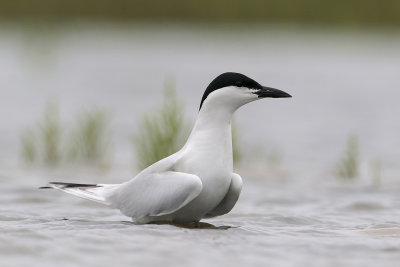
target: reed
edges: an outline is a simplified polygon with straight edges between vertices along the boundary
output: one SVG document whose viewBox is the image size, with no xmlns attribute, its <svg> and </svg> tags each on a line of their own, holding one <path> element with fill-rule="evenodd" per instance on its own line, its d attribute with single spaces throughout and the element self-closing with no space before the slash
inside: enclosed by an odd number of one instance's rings
<svg viewBox="0 0 400 267">
<path fill-rule="evenodd" d="M 20 135 L 21 157 L 25 163 L 34 164 L 42 164 L 53 167 L 61 163 L 65 164 L 67 159 L 69 163 L 101 164 L 106 166 L 105 161 L 110 151 L 111 137 L 109 129 L 109 117 L 105 111 L 97 108 L 87 110 L 78 115 L 76 125 L 73 126 L 74 130 L 69 135 L 63 134 L 67 127 L 61 123 L 59 116 L 59 109 L 57 105 L 53 103 L 47 103 L 42 119 L 35 125 L 27 128 L 22 131 Z"/>
<path fill-rule="evenodd" d="M 20 153 L 21 157 L 24 162 L 25 163 L 30 164 L 34 163 L 37 159 L 37 149 L 35 143 L 35 135 L 32 129 L 28 128 L 28 129 L 23 130 L 20 135 L 20 140 L 21 148 Z"/>
<path fill-rule="evenodd" d="M 133 136 L 134 151 L 136 155 L 138 169 L 142 169 L 175 152 L 183 145 L 188 135 L 188 129 L 184 115 L 184 106 L 177 97 L 175 91 L 175 86 L 172 80 L 165 83 L 164 98 L 161 107 L 145 115 L 139 123 L 138 129 L 141 129 Z"/>
<path fill-rule="evenodd" d="M 21 132 L 20 137 L 21 157 L 25 163 L 33 164 L 34 163 L 42 163 L 49 166 L 57 165 L 61 161 L 62 157 L 61 145 L 62 127 L 59 117 L 59 111 L 58 106 L 54 103 L 47 103 L 42 119 L 34 126 L 26 128 Z"/>
<path fill-rule="evenodd" d="M 359 171 L 359 146 L 358 137 L 355 135 L 351 135 L 347 137 L 347 142 L 345 151 L 342 157 L 337 165 L 337 173 L 339 177 L 347 179 L 353 179 L 358 177 Z"/>
<path fill-rule="evenodd" d="M 61 140 L 62 128 L 61 123 L 59 117 L 59 109 L 57 105 L 53 103 L 48 103 L 46 107 L 42 121 L 38 125 L 38 131 L 37 133 L 39 138 L 38 143 L 40 145 L 39 150 L 42 155 L 42 159 L 43 163 L 53 166 L 59 163 L 62 157 L 61 154 Z"/>
<path fill-rule="evenodd" d="M 93 108 L 91 109 L 87 109 L 78 114 L 75 129 L 71 136 L 69 158 L 75 161 L 85 161 L 92 164 L 102 164 L 110 153 L 111 139 L 111 135 L 109 127 L 110 118 L 106 111 L 99 108 Z"/>
</svg>

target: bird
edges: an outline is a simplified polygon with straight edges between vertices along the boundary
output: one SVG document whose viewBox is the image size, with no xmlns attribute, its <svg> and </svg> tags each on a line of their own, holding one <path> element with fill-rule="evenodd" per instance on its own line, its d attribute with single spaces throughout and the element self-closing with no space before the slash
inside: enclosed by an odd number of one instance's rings
<svg viewBox="0 0 400 267">
<path fill-rule="evenodd" d="M 256 100 L 267 98 L 289 98 L 291 95 L 279 89 L 263 86 L 254 80 L 240 73 L 232 72 L 227 72 L 219 75 L 208 85 L 202 97 L 196 121 L 186 142 L 180 150 L 153 164 L 143 170 L 132 179 L 120 184 L 82 184 L 58 182 L 51 182 L 43 188 L 54 188 L 76 196 L 103 204 L 120 210 L 122 214 L 132 218 L 133 224 L 142 224 L 162 222 L 173 223 L 199 223 L 200 220 L 219 216 L 229 213 L 235 205 L 239 197 L 243 183 L 241 176 L 233 171 L 232 133 L 231 128 L 232 115 L 240 107 Z"/>
</svg>

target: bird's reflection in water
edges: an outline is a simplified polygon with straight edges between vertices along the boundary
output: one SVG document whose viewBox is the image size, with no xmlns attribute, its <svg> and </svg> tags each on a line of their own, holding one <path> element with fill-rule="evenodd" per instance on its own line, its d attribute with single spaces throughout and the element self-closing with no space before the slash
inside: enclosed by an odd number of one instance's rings
<svg viewBox="0 0 400 267">
<path fill-rule="evenodd" d="M 178 223 L 174 223 L 166 221 L 159 221 L 155 222 L 151 222 L 147 224 L 152 225 L 169 225 L 174 226 L 179 228 L 194 229 L 201 229 L 220 230 L 227 230 L 231 228 L 235 228 L 234 226 L 230 226 L 224 225 L 220 226 L 216 226 L 212 224 L 203 222 L 196 222 Z M 126 221 L 121 221 L 124 223 L 128 224 L 132 224 L 136 225 L 132 222 Z"/>
</svg>

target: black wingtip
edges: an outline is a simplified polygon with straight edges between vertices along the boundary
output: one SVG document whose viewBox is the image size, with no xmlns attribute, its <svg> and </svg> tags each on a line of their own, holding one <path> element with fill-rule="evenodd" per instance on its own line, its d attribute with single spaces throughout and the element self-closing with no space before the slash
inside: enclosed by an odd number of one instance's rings
<svg viewBox="0 0 400 267">
<path fill-rule="evenodd" d="M 58 188 L 64 189 L 65 188 L 83 187 L 99 187 L 99 185 L 95 184 L 82 184 L 74 183 L 56 182 L 49 182 L 50 185 L 60 186 Z M 38 188 L 39 189 L 53 189 L 57 187 L 47 186 L 43 186 Z"/>
<path fill-rule="evenodd" d="M 62 188 L 66 188 L 83 187 L 98 187 L 98 185 L 96 184 L 85 184 L 73 183 L 57 182 L 50 182 L 49 184 L 55 185 L 62 186 Z"/>
</svg>

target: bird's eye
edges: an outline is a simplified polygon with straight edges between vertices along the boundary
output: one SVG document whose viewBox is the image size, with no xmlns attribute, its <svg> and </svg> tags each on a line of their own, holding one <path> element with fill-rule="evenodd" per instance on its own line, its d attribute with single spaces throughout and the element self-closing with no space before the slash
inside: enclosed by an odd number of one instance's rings
<svg viewBox="0 0 400 267">
<path fill-rule="evenodd" d="M 242 82 L 236 82 L 236 86 L 238 87 L 242 87 L 243 86 Z"/>
</svg>

